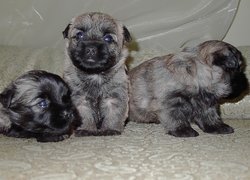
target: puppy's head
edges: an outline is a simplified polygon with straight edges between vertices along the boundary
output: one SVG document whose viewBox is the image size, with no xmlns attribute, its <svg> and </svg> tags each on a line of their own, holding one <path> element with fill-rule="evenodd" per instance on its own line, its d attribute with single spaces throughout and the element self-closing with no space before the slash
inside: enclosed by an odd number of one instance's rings
<svg viewBox="0 0 250 180">
<path fill-rule="evenodd" d="M 24 129 L 24 130 L 36 133 L 63 134 L 67 133 L 71 130 L 71 126 L 73 122 L 77 117 L 77 113 L 71 103 L 70 94 L 69 88 L 63 80 L 59 76 L 43 71 L 31 71 L 21 76 L 14 81 L 1 93 L 0 98 L 0 102 L 2 103 L 3 107 L 9 116 L 12 123 Z"/>
<path fill-rule="evenodd" d="M 199 52 L 203 58 L 202 58 L 208 65 L 220 67 L 223 71 L 223 75 L 221 77 L 225 79 L 225 81 L 228 77 L 228 80 L 227 80 L 230 85 L 231 89 L 230 94 L 228 94 L 226 98 L 228 99 L 232 99 L 237 97 L 241 95 L 243 92 L 248 90 L 249 86 L 248 80 L 244 72 L 246 64 L 245 65 L 244 59 L 240 51 L 232 45 L 222 41 L 212 40 L 211 41 L 207 41 L 199 45 L 198 48 Z"/>
<path fill-rule="evenodd" d="M 126 53 L 124 43 L 130 41 L 131 37 L 129 32 L 126 27 L 121 24 L 110 16 L 106 14 L 94 12 L 90 13 L 83 14 L 74 18 L 70 24 L 66 28 L 63 32 L 63 36 L 68 39 L 66 46 L 66 52 L 74 65 L 79 69 L 88 73 L 97 73 L 105 71 L 114 66 L 122 57 Z"/>
</svg>

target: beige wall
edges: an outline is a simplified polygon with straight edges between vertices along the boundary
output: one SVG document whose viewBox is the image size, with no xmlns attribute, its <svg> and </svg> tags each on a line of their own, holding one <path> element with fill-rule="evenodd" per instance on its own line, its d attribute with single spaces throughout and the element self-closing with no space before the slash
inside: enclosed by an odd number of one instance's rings
<svg viewBox="0 0 250 180">
<path fill-rule="evenodd" d="M 241 0 L 239 6 L 238 10 L 232 25 L 224 39 L 227 42 L 231 43 L 236 46 L 249 45 L 250 45 L 250 0 Z"/>
<path fill-rule="evenodd" d="M 108 13 L 125 24 L 131 32 L 138 45 L 139 49 L 147 48 L 148 49 L 154 49 L 173 50 L 185 46 L 196 44 L 209 39 L 222 39 L 225 35 L 234 17 L 238 4 L 238 0 L 190 0 L 186 1 L 180 0 L 138 0 L 134 1 L 114 0 L 77 0 L 73 1 L 65 0 L 24 0 L 20 1 L 14 0 L 1 1 L 0 12 L 0 44 L 6 45 L 40 47 L 60 47 L 64 45 L 63 37 L 61 33 L 72 17 L 83 12 L 94 11 L 99 11 Z"/>
<path fill-rule="evenodd" d="M 115 8 L 121 6 L 118 10 L 110 6 L 110 0 L 82 0 L 74 1 L 73 5 L 67 0 L 54 1 L 46 0 L 41 1 L 37 0 L 22 0 L 21 2 L 14 0 L 9 0 L 1 2 L 0 11 L 0 44 L 9 45 L 31 46 L 35 47 L 46 46 L 57 46 L 63 43 L 61 32 L 72 17 L 80 12 L 93 11 L 101 11 L 109 13 L 126 24 L 136 38 L 138 43 L 153 48 L 153 44 L 157 47 L 161 47 L 165 49 L 170 49 L 173 47 L 179 47 L 192 41 L 197 42 L 207 39 L 220 39 L 225 36 L 225 33 L 232 20 L 238 0 L 206 0 L 202 1 L 198 0 L 189 0 L 188 2 L 181 0 L 155 0 L 159 3 L 154 3 L 150 0 L 144 0 L 132 1 L 129 4 L 123 0 L 113 0 Z M 241 0 L 238 11 L 236 15 L 233 23 L 224 40 L 236 46 L 245 45 L 250 45 L 250 0 Z M 142 2 L 145 7 L 140 9 Z M 54 9 L 60 9 L 60 11 L 54 11 Z"/>
</svg>

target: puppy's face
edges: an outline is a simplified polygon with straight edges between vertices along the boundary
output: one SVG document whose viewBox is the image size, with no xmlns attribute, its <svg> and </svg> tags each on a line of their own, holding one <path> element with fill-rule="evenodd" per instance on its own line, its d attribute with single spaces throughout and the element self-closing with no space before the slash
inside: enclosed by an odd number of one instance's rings
<svg viewBox="0 0 250 180">
<path fill-rule="evenodd" d="M 86 13 L 74 18 L 70 24 L 66 28 L 63 32 L 64 38 L 68 38 L 67 45 L 67 53 L 73 64 L 79 69 L 88 73 L 97 73 L 105 71 L 114 66 L 118 62 L 122 55 L 123 45 L 124 47 L 124 42 L 128 42 L 131 38 L 127 28 L 116 21 L 113 18 L 106 14 L 100 13 Z"/>
<path fill-rule="evenodd" d="M 245 64 L 244 59 L 241 53 L 238 49 L 231 45 L 227 43 L 220 41 L 208 41 L 198 46 L 200 49 L 201 54 L 207 54 L 209 55 L 205 57 L 206 63 L 217 66 L 223 69 L 224 74 L 221 78 L 227 78 L 228 76 L 231 89 L 231 93 L 225 98 L 229 99 L 232 99 L 237 97 L 243 93 L 243 92 L 248 90 L 249 87 L 248 80 L 244 72 L 245 68 Z"/>
<path fill-rule="evenodd" d="M 44 71 L 30 71 L 17 79 L 5 89 L 1 95 L 1 102 L 6 110 L 9 116 L 12 123 L 24 129 L 24 130 L 36 133 L 61 134 L 67 133 L 71 129 L 71 124 L 76 117 L 76 112 L 71 103 L 70 94 L 69 89 L 62 79 L 58 76 Z"/>
</svg>

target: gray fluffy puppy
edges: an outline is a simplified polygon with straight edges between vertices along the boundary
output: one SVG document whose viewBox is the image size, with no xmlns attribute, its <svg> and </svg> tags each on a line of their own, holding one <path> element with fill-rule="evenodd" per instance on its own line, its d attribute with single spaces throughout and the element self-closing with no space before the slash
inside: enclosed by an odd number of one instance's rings
<svg viewBox="0 0 250 180">
<path fill-rule="evenodd" d="M 0 132 L 8 136 L 22 138 L 36 138 L 40 142 L 51 142 L 60 141 L 66 138 L 72 133 L 74 126 L 76 126 L 78 122 L 78 117 L 77 112 L 71 101 L 69 88 L 62 78 L 57 75 L 45 71 L 37 70 L 33 70 L 22 75 L 8 85 L 0 95 Z"/>
<path fill-rule="evenodd" d="M 222 134 L 233 133 L 234 129 L 223 122 L 218 112 L 219 100 L 222 98 L 233 98 L 239 96 L 242 92 L 248 88 L 248 81 L 244 73 L 244 64 L 242 55 L 236 48 L 229 44 L 221 41 L 211 40 L 213 41 L 207 41 L 193 48 L 185 48 L 182 52 L 154 58 L 143 63 L 133 69 L 129 73 L 130 83 L 130 108 L 129 119 L 137 122 L 160 123 L 164 126 L 166 133 L 178 137 L 187 137 L 198 136 L 198 132 L 193 129 L 190 124 L 192 122 L 196 123 L 204 132 L 218 134 Z"/>
<path fill-rule="evenodd" d="M 82 119 L 81 120 L 82 124 L 75 132 L 75 136 L 104 135 L 114 135 L 121 134 L 124 128 L 124 123 L 127 117 L 128 111 L 128 78 L 125 69 L 125 63 L 128 53 L 125 43 L 131 40 L 129 32 L 127 28 L 107 14 L 94 12 L 90 13 L 86 13 L 73 18 L 70 23 L 63 32 L 64 38 L 66 38 L 66 59 L 64 77 L 65 80 L 69 85 L 72 91 L 72 99 Z"/>
</svg>

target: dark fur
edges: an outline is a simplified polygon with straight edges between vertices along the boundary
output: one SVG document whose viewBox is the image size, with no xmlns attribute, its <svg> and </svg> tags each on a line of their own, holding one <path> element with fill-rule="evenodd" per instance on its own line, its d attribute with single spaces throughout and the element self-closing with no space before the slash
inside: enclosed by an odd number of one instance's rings
<svg viewBox="0 0 250 180">
<path fill-rule="evenodd" d="M 8 136 L 26 138 L 35 138 L 41 142 L 60 141 L 66 138 L 72 133 L 72 128 L 77 124 L 77 112 L 71 102 L 70 91 L 67 85 L 59 76 L 43 71 L 33 70 L 35 71 L 30 71 L 21 76 L 11 83 L 0 95 L 0 101 L 2 104 L 0 117 L 4 123 L 0 124 L 2 133 Z"/>
<path fill-rule="evenodd" d="M 221 41 L 207 41 L 193 48 L 185 48 L 182 52 L 152 59 L 143 63 L 131 70 L 129 74 L 130 80 L 130 108 L 129 119 L 139 122 L 159 122 L 164 126 L 166 133 L 178 137 L 187 137 L 198 136 L 198 133 L 191 127 L 190 123 L 195 122 L 204 132 L 218 134 L 234 133 L 234 129 L 223 122 L 218 112 L 219 104 L 219 99 L 228 99 L 237 97 L 245 91 L 248 87 L 248 81 L 244 73 L 244 61 L 240 52 L 236 48 L 229 44 Z"/>
<path fill-rule="evenodd" d="M 248 91 L 249 86 L 248 81 L 244 73 L 245 63 L 244 59 L 240 51 L 228 44 L 229 53 L 226 55 L 222 54 L 219 52 L 217 52 L 213 53 L 214 59 L 213 64 L 221 67 L 224 71 L 228 73 L 230 77 L 231 93 L 224 99 L 232 99 L 236 98 L 241 95 L 243 91 Z M 243 62 L 242 63 L 240 66 L 239 62 Z M 237 60 L 239 59 L 240 61 Z"/>
<path fill-rule="evenodd" d="M 128 78 L 125 69 L 125 61 L 128 53 L 124 43 L 128 42 L 131 38 L 127 28 L 106 14 L 93 12 L 80 15 L 73 19 L 63 32 L 63 36 L 66 38 L 66 58 L 64 78 L 69 85 L 72 91 L 72 99 L 82 119 L 82 124 L 75 132 L 76 136 L 99 135 L 114 135 L 121 134 L 124 128 L 124 123 L 127 117 L 128 107 Z"/>
</svg>

